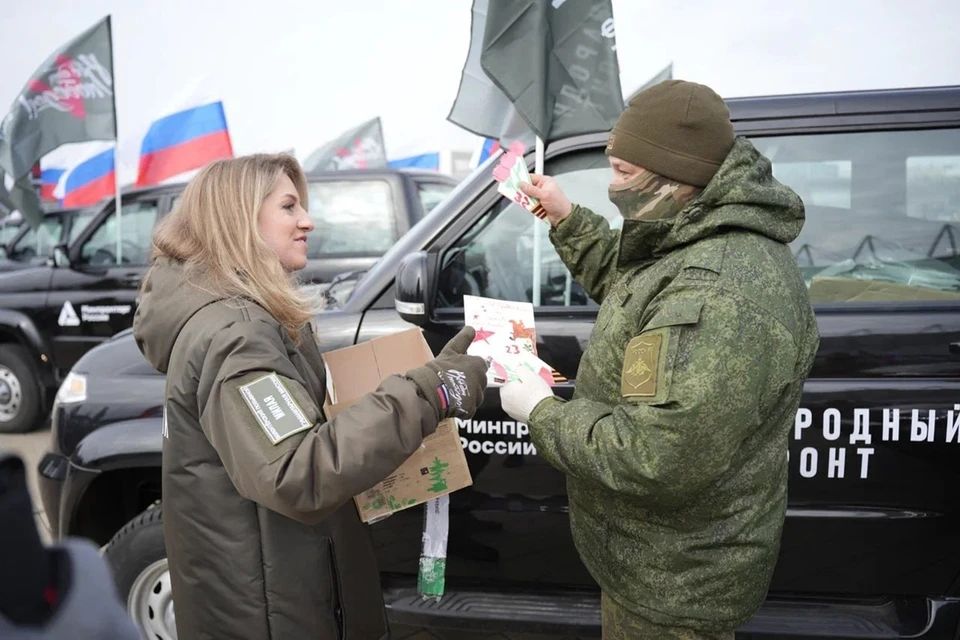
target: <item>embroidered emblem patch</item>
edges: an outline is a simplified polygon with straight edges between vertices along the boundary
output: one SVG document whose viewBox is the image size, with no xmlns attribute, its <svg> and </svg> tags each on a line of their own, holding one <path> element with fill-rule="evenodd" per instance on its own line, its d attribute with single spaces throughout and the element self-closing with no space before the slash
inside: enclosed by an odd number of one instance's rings
<svg viewBox="0 0 960 640">
<path fill-rule="evenodd" d="M 657 395 L 660 358 L 663 335 L 659 333 L 636 336 L 628 343 L 624 358 L 621 380 L 621 396 L 652 397 Z"/>
<path fill-rule="evenodd" d="M 239 390 L 249 409 L 273 445 L 291 436 L 312 426 L 295 400 L 276 373 L 272 373 L 240 386 Z"/>
<path fill-rule="evenodd" d="M 606 146 L 606 150 L 608 151 L 612 150 L 615 139 L 615 135 L 614 133 L 610 133 L 608 137 L 608 141 Z"/>
</svg>

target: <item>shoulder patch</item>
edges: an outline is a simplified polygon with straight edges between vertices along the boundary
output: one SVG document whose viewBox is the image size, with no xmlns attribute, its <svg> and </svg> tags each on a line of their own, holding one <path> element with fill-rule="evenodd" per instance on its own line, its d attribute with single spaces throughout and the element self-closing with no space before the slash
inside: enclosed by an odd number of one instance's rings
<svg viewBox="0 0 960 640">
<path fill-rule="evenodd" d="M 664 348 L 668 332 L 664 330 L 657 330 L 634 337 L 628 344 L 624 356 L 621 378 L 621 395 L 625 397 L 654 397 L 658 394 L 662 370 Z"/>
<path fill-rule="evenodd" d="M 270 373 L 238 387 L 239 391 L 251 412 L 273 445 L 277 444 L 287 438 L 312 426 L 293 396 L 276 373 Z"/>
</svg>

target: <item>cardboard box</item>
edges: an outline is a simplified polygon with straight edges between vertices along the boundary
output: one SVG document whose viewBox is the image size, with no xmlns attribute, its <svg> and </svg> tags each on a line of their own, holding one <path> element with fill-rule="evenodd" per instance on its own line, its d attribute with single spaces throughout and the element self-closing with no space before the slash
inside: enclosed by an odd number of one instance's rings
<svg viewBox="0 0 960 640">
<path fill-rule="evenodd" d="M 472 479 L 454 419 L 442 421 L 435 433 L 427 437 L 420 448 L 393 473 L 377 485 L 355 498 L 361 520 L 368 523 L 381 519 L 401 510 L 412 507 L 471 485 Z M 330 420 L 366 393 L 374 391 L 383 379 L 394 374 L 402 374 L 434 358 L 419 328 L 413 328 L 398 333 L 376 338 L 366 342 L 323 354 L 327 372 L 327 392 L 323 410 Z"/>
</svg>

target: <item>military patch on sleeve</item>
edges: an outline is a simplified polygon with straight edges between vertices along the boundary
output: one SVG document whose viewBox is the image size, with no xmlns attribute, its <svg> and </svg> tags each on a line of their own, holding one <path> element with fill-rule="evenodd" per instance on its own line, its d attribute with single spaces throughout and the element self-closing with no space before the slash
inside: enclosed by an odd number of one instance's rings
<svg viewBox="0 0 960 640">
<path fill-rule="evenodd" d="M 287 438 L 312 426 L 297 402 L 276 373 L 270 373 L 239 387 L 240 392 L 251 412 L 273 445 L 277 444 Z"/>
<path fill-rule="evenodd" d="M 621 395 L 625 397 L 636 397 L 651 398 L 657 395 L 661 385 L 663 349 L 666 331 L 655 331 L 634 337 L 628 344 L 625 352 L 621 377 Z"/>
</svg>

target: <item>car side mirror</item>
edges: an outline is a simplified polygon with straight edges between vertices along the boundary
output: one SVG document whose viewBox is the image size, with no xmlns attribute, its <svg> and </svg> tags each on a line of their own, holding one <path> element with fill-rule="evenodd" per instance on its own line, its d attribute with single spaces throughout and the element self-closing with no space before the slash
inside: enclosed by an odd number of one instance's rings
<svg viewBox="0 0 960 640">
<path fill-rule="evenodd" d="M 54 247 L 52 253 L 52 266 L 56 267 L 69 268 L 71 264 L 68 251 L 67 246 L 63 244 L 59 244 Z"/>
<path fill-rule="evenodd" d="M 425 252 L 421 251 L 407 255 L 401 262 L 397 270 L 395 290 L 395 308 L 402 319 L 414 325 L 423 326 L 427 325 L 432 312 L 433 290 L 433 264 L 436 258 Z"/>
</svg>

